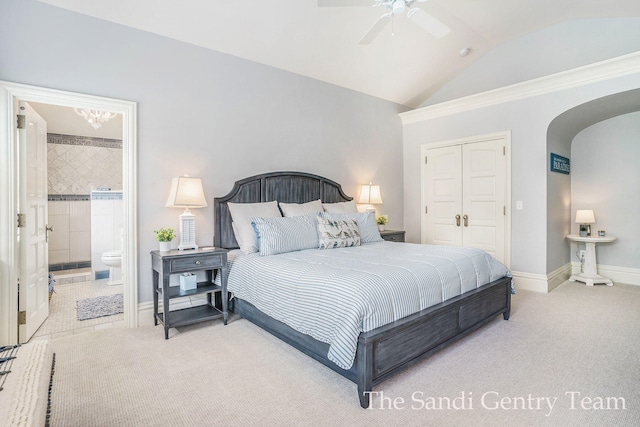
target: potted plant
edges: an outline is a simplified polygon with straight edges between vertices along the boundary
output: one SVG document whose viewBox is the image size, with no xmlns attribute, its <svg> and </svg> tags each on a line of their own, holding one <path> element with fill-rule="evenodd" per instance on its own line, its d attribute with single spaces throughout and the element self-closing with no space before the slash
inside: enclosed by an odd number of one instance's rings
<svg viewBox="0 0 640 427">
<path fill-rule="evenodd" d="M 382 215 L 384 216 L 379 216 L 376 220 L 376 222 L 378 226 L 379 231 L 384 231 L 385 229 L 385 225 L 386 225 L 388 220 L 386 215 Z"/>
<path fill-rule="evenodd" d="M 161 228 L 154 231 L 156 238 L 159 243 L 159 251 L 164 252 L 171 250 L 171 242 L 176 236 L 174 229 L 170 228 Z"/>
</svg>

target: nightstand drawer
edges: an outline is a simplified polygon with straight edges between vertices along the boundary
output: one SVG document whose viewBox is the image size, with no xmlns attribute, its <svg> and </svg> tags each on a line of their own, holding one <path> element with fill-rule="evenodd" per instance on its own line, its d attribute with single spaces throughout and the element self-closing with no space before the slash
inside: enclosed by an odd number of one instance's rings
<svg viewBox="0 0 640 427">
<path fill-rule="evenodd" d="M 201 256 L 193 257 L 172 259 L 170 262 L 170 272 L 188 271 L 191 269 L 219 268 L 223 265 L 223 255 L 213 255 L 205 257 Z"/>
<path fill-rule="evenodd" d="M 397 242 L 404 242 L 405 240 L 405 232 L 400 230 L 386 230 L 380 233 L 382 238 L 386 241 Z"/>
</svg>

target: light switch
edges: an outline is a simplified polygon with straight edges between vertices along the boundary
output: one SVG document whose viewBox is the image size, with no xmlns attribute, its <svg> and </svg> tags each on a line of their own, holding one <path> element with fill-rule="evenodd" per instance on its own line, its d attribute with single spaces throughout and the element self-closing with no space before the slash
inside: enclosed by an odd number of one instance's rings
<svg viewBox="0 0 640 427">
<path fill-rule="evenodd" d="M 516 210 L 522 210 L 523 208 L 523 202 L 521 201 L 516 201 Z"/>
</svg>

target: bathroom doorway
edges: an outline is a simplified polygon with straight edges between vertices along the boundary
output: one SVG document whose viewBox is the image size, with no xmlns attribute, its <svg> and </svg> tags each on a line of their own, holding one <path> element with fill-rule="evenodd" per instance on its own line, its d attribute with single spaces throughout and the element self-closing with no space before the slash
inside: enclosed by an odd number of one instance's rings
<svg viewBox="0 0 640 427">
<path fill-rule="evenodd" d="M 12 120 L 19 115 L 19 101 L 47 104 L 68 107 L 88 108 L 122 114 L 122 227 L 123 231 L 122 246 L 122 267 L 124 312 L 123 321 L 125 327 L 134 327 L 138 326 L 137 267 L 136 262 L 137 250 L 137 214 L 136 191 L 137 172 L 136 163 L 137 142 L 136 127 L 136 104 L 132 102 L 89 95 L 0 81 L 0 108 L 8 114 L 0 115 L 0 136 L 3 141 L 2 148 L 3 154 L 0 158 L 0 226 L 0 234 L 7 237 L 0 246 L 0 263 L 9 267 L 0 271 L 0 343 L 11 344 L 18 342 L 18 326 L 20 321 L 18 302 L 20 272 L 18 268 L 20 255 L 19 235 L 15 220 L 19 213 L 17 201 L 21 184 L 18 173 L 21 156 L 18 146 L 17 129 L 17 120 Z"/>
<path fill-rule="evenodd" d="M 47 123 L 48 262 L 49 268 L 49 316 L 34 334 L 32 339 L 49 338 L 98 329 L 124 326 L 123 301 L 123 284 L 121 275 L 122 225 L 122 181 L 122 113 L 105 113 L 98 117 L 88 116 L 92 112 L 69 107 L 33 102 L 28 103 Z"/>
</svg>

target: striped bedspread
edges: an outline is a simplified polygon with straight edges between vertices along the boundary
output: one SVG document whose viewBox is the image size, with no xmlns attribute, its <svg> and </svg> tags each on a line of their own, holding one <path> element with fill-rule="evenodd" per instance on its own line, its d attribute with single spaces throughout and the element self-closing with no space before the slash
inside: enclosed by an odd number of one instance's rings
<svg viewBox="0 0 640 427">
<path fill-rule="evenodd" d="M 506 267 L 479 249 L 389 242 L 376 242 L 350 248 L 330 249 L 310 249 L 269 256 L 243 255 L 231 261 L 227 288 L 236 297 L 246 300 L 264 313 L 296 330 L 329 345 L 328 358 L 343 369 L 349 369 L 353 364 L 359 334 L 387 324 L 510 274 Z"/>
</svg>

